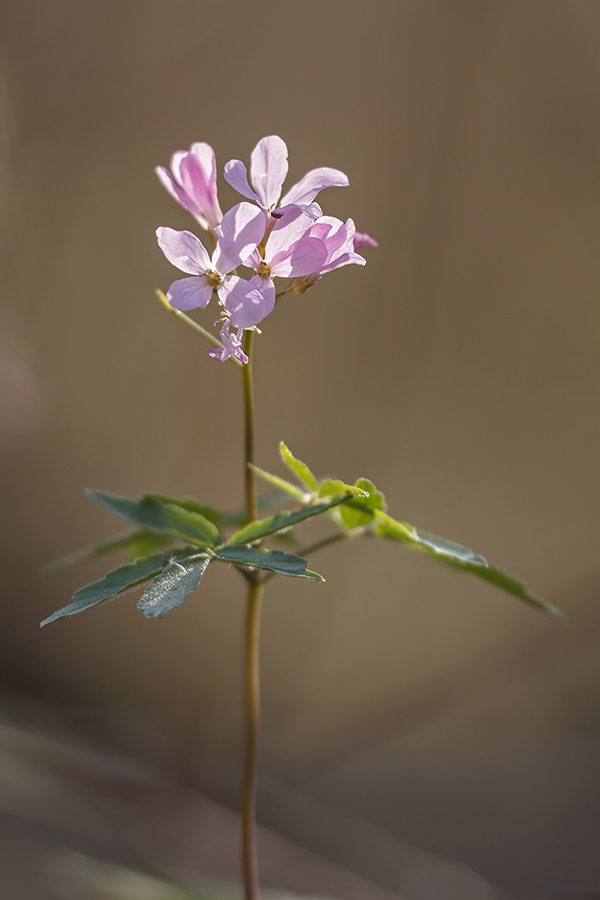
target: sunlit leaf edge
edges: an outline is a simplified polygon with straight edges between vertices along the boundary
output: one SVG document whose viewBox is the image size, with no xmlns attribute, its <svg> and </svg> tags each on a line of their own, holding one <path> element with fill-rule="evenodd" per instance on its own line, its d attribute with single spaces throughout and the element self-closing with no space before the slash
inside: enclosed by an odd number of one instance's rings
<svg viewBox="0 0 600 900">
<path fill-rule="evenodd" d="M 413 550 L 458 570 L 475 576 L 522 600 L 562 624 L 567 621 L 563 613 L 553 605 L 532 593 L 524 584 L 496 567 L 490 565 L 485 558 L 474 553 L 464 546 L 413 527 L 407 523 L 397 522 L 386 514 L 376 513 L 376 518 L 381 519 L 381 524 L 372 531 L 375 536 L 388 538 L 403 544 Z M 472 560 L 440 551 L 442 546 L 453 547 L 465 554 L 471 554 Z M 437 543 L 438 549 L 434 549 Z"/>
<path fill-rule="evenodd" d="M 283 462 L 308 489 L 312 493 L 317 493 L 319 488 L 317 479 L 311 470 L 305 463 L 294 456 L 284 442 L 281 441 L 279 447 L 280 454 Z"/>
</svg>

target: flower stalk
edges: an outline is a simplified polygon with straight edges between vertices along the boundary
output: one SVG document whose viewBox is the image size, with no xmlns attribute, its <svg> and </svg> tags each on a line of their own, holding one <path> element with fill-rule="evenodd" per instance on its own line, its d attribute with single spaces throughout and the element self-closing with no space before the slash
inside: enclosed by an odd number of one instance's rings
<svg viewBox="0 0 600 900">
<path fill-rule="evenodd" d="M 241 821 L 242 865 L 245 900 L 258 900 L 259 894 L 256 837 L 256 791 L 258 744 L 260 725 L 260 682 L 259 659 L 260 616 L 264 587 L 261 583 L 249 584 L 246 610 L 245 641 L 244 686 L 244 758 L 241 791 Z"/>
<path fill-rule="evenodd" d="M 254 448 L 255 414 L 252 368 L 252 351 L 254 335 L 254 330 L 246 330 L 244 337 L 244 352 L 248 360 L 247 364 L 242 369 L 244 408 L 244 427 L 245 443 L 244 476 L 247 523 L 255 521 L 257 517 L 256 494 L 256 484 L 255 477 L 252 467 L 254 463 Z"/>
<path fill-rule="evenodd" d="M 245 900 L 258 900 L 259 892 L 256 838 L 256 793 L 258 742 L 260 726 L 260 664 L 259 660 L 260 618 L 264 586 L 254 579 L 248 586 L 244 643 L 244 753 L 240 802 L 241 822 L 241 840 L 242 866 Z M 257 517 L 255 474 L 252 469 L 254 462 L 254 445 L 255 415 L 252 370 L 252 352 L 254 332 L 248 329 L 244 337 L 244 350 L 249 362 L 242 368 L 245 430 L 245 465 L 244 469 L 247 522 L 255 521 Z"/>
</svg>

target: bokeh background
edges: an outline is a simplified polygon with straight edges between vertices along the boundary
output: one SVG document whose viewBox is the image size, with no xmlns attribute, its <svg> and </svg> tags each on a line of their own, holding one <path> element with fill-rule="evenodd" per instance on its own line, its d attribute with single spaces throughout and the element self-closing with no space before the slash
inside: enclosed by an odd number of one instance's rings
<svg viewBox="0 0 600 900">
<path fill-rule="evenodd" d="M 132 595 L 40 632 L 37 623 L 103 570 L 103 563 L 40 581 L 44 562 L 116 532 L 111 518 L 83 497 L 84 485 L 133 496 L 148 489 L 231 508 L 241 502 L 241 393 L 237 369 L 208 360 L 200 339 L 162 310 L 153 293 L 175 277 L 153 240 L 155 226 L 194 227 L 152 174 L 175 151 L 201 139 L 214 145 L 220 167 L 231 157 L 246 159 L 261 136 L 278 133 L 290 146 L 290 184 L 316 165 L 332 165 L 348 173 L 351 187 L 320 195 L 326 212 L 353 220 L 380 241 L 364 268 L 347 267 L 278 306 L 255 343 L 259 465 L 276 472 L 281 438 L 316 471 L 350 480 L 367 475 L 385 492 L 392 514 L 475 548 L 567 612 L 572 624 L 562 629 L 499 591 L 386 544 L 340 546 L 315 561 L 327 584 L 274 583 L 266 600 L 263 636 L 262 823 L 270 832 L 365 880 L 358 895 L 416 900 L 588 897 L 600 892 L 600 630 L 598 553 L 600 329 L 600 7 L 596 0 L 336 0 L 284 3 L 273 0 L 4 0 L 0 14 L 0 133 L 1 263 L 0 455 L 3 497 L 1 674 L 6 735 L 24 726 L 37 748 L 36 778 L 13 765 L 26 758 L 14 743 L 2 794 L 12 797 L 2 877 L 12 900 L 56 896 L 37 872 L 53 844 L 26 831 L 46 765 L 43 735 L 98 747 L 96 763 L 118 751 L 148 761 L 220 809 L 234 805 L 240 742 L 240 649 L 244 598 L 236 572 L 216 566 L 186 605 L 157 624 L 141 618 Z M 344 898 L 352 893 L 333 878 L 325 885 L 291 861 L 268 877 L 274 885 Z M 193 854 L 209 837 L 187 823 L 188 855 L 161 841 L 160 864 L 221 872 Z M 167 835 L 177 834 L 183 820 L 174 806 L 155 813 Z M 219 851 L 236 870 L 235 834 L 224 830 Z M 57 787 L 43 821 L 51 829 L 62 800 Z M 85 819 L 84 759 L 75 789 Z M 121 772 L 119 802 L 135 800 Z M 222 206 L 237 200 L 221 179 Z M 54 775 L 67 764 L 54 744 Z"/>
</svg>

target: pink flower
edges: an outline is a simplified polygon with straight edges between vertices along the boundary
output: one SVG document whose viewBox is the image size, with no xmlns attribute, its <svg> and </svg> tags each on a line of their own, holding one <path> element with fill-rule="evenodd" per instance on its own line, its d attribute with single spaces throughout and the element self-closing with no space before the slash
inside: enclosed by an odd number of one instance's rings
<svg viewBox="0 0 600 900">
<path fill-rule="evenodd" d="M 248 281 L 232 275 L 228 280 L 226 296 L 222 298 L 222 304 L 233 327 L 244 328 L 251 328 L 255 326 L 271 313 L 275 304 L 275 290 L 271 280 L 268 284 L 257 274 Z"/>
<path fill-rule="evenodd" d="M 327 248 L 319 238 L 311 236 L 309 232 L 313 220 L 296 207 L 291 207 L 275 224 L 267 240 L 262 258 L 257 248 L 247 257 L 246 265 L 253 267 L 256 274 L 248 281 L 234 286 L 224 303 L 225 308 L 230 312 L 232 325 L 255 326 L 274 309 L 276 295 L 274 277 L 295 278 L 305 276 L 322 267 L 327 260 Z"/>
<path fill-rule="evenodd" d="M 226 213 L 218 230 L 218 244 L 211 258 L 200 240 L 190 232 L 163 227 L 157 229 L 156 234 L 159 245 L 166 258 L 175 266 L 192 277 L 181 279 L 172 283 L 167 294 L 167 300 L 173 308 L 183 311 L 207 307 L 215 288 L 222 304 L 235 282 L 244 280 L 227 275 L 236 267 L 245 263 L 264 236 L 264 218 L 259 209 L 248 203 L 240 203 Z"/>
<path fill-rule="evenodd" d="M 207 143 L 193 143 L 188 151 L 177 151 L 172 155 L 170 163 L 172 174 L 165 167 L 156 167 L 155 171 L 162 184 L 176 201 L 193 215 L 204 229 L 213 231 L 221 223 L 222 215 L 217 196 L 216 169 L 215 153 Z"/>
<path fill-rule="evenodd" d="M 210 232 L 217 246 L 211 257 L 199 238 L 190 232 L 161 227 L 156 232 L 158 243 L 167 259 L 189 277 L 172 282 L 166 298 L 174 309 L 183 311 L 207 307 L 215 290 L 222 309 L 221 348 L 208 350 L 210 356 L 223 362 L 232 357 L 242 364 L 249 362 L 242 346 L 244 330 L 254 328 L 273 311 L 276 300 L 275 277 L 294 279 L 293 290 L 300 295 L 325 273 L 349 264 L 365 265 L 366 260 L 355 251 L 361 246 L 378 246 L 368 235 L 357 235 L 353 221 L 324 216 L 315 198 L 325 187 L 349 185 L 345 174 L 335 169 L 319 168 L 310 171 L 282 197 L 283 184 L 288 171 L 287 148 L 281 137 L 271 135 L 260 140 L 251 155 L 250 183 L 245 165 L 239 160 L 231 160 L 225 167 L 225 178 L 237 191 L 258 205 L 242 202 L 222 216 L 217 197 L 215 156 L 208 144 L 193 144 L 189 151 L 178 151 L 171 159 L 172 174 L 158 166 L 157 175 L 170 194 Z M 254 269 L 254 275 L 248 280 L 232 273 L 241 265 Z"/>
<path fill-rule="evenodd" d="M 310 238 L 320 240 L 327 250 L 325 258 L 319 267 L 315 267 L 305 278 L 297 279 L 294 285 L 294 293 L 299 294 L 303 293 L 320 279 L 322 275 L 333 270 L 349 264 L 366 265 L 366 259 L 355 251 L 356 230 L 352 219 L 348 219 L 345 223 L 334 217 L 323 216 L 310 226 L 307 233 Z"/>
<path fill-rule="evenodd" d="M 223 349 L 211 349 L 207 351 L 208 355 L 222 362 L 227 361 L 231 356 L 236 359 L 245 366 L 248 362 L 248 356 L 243 352 L 241 340 L 244 328 L 238 328 L 237 336 L 229 332 L 230 322 L 226 319 L 220 331 L 220 337 L 223 344 Z"/>
<path fill-rule="evenodd" d="M 250 177 L 252 188 L 248 181 L 247 167 L 239 160 L 231 160 L 225 165 L 224 176 L 227 182 L 237 191 L 245 197 L 255 201 L 267 214 L 276 208 L 280 200 L 282 189 L 288 170 L 288 151 L 285 143 L 279 136 L 273 135 L 261 139 L 251 154 Z M 315 218 L 320 214 L 320 208 L 313 202 L 320 191 L 327 187 L 349 185 L 347 176 L 339 170 L 326 167 L 322 167 L 310 171 L 295 185 L 289 190 L 281 200 L 281 211 L 290 206 L 302 208 L 305 213 Z"/>
</svg>

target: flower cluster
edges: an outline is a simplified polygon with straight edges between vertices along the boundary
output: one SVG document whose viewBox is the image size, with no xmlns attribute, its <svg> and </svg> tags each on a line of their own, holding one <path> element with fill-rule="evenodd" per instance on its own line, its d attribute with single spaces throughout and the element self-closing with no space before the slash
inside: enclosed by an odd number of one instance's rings
<svg viewBox="0 0 600 900">
<path fill-rule="evenodd" d="M 311 170 L 282 197 L 283 184 L 288 171 L 287 146 L 279 136 L 268 136 L 259 141 L 251 156 L 250 179 L 245 165 L 239 160 L 232 160 L 224 167 L 224 177 L 233 188 L 250 202 L 242 201 L 222 215 L 217 194 L 217 173 L 214 151 L 207 143 L 195 143 L 186 151 L 178 151 L 171 157 L 171 171 L 158 166 L 156 172 L 161 182 L 175 200 L 195 217 L 200 226 L 208 232 L 213 246 L 212 257 L 198 237 L 190 232 L 161 227 L 156 232 L 158 243 L 169 262 L 189 276 L 171 283 L 166 298 L 173 308 L 182 311 L 206 307 L 215 292 L 221 308 L 222 323 L 220 333 L 222 348 L 208 351 L 213 358 L 224 361 L 232 356 L 244 365 L 248 360 L 242 348 L 243 331 L 256 327 L 274 308 L 277 296 L 274 278 L 294 279 L 283 292 L 303 293 L 326 273 L 349 264 L 365 265 L 366 260 L 356 251 L 363 246 L 378 246 L 368 235 L 357 233 L 352 218 L 344 222 L 334 217 L 325 216 L 315 199 L 323 188 L 348 186 L 347 176 L 338 170 L 324 167 Z M 253 272 L 248 279 L 237 274 L 238 267 L 245 267 Z"/>
</svg>

